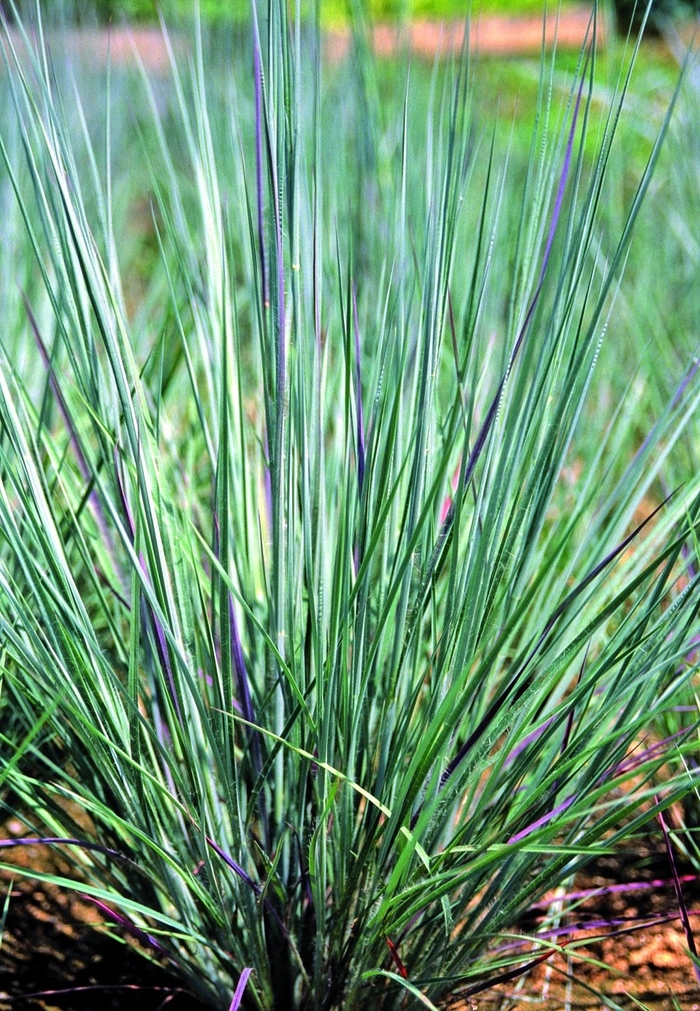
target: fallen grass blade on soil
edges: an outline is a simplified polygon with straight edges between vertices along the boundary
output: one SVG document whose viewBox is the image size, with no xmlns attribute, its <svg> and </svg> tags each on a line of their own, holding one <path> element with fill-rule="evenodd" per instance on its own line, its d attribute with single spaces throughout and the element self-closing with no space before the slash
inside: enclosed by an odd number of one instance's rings
<svg viewBox="0 0 700 1011">
<path fill-rule="evenodd" d="M 3 85 L 16 112 L 15 134 L 3 134 L 4 174 L 24 223 L 23 254 L 37 264 L 44 291 L 29 291 L 20 333 L 3 334 L 0 350 L 0 633 L 2 637 L 4 802 L 35 836 L 71 851 L 77 889 L 168 957 L 197 996 L 218 1008 L 399 1008 L 408 995 L 428 1007 L 459 986 L 476 991 L 552 948 L 511 958 L 495 950 L 529 906 L 571 879 L 601 846 L 615 847 L 698 784 L 686 757 L 691 721 L 657 748 L 649 738 L 696 677 L 698 475 L 684 468 L 683 447 L 694 435 L 700 389 L 693 369 L 653 420 L 636 416 L 633 390 L 596 366 L 602 346 L 613 345 L 625 262 L 656 253 L 629 246 L 679 90 L 658 120 L 659 135 L 611 243 L 607 178 L 616 161 L 628 72 L 607 107 L 595 100 L 596 54 L 588 43 L 561 105 L 545 54 L 531 146 L 524 153 L 478 112 L 479 72 L 466 53 L 390 83 L 356 28 L 353 56 L 340 67 L 321 63 L 321 35 L 283 2 L 254 7 L 247 59 L 217 64 L 217 44 L 197 25 L 186 58 L 173 45 L 167 90 L 147 71 L 129 86 L 147 102 L 114 104 L 107 125 L 88 121 L 79 66 L 68 103 L 57 83 L 43 41 L 10 47 Z M 140 172 L 150 175 L 153 237 L 141 311 L 122 297 L 135 286 L 116 239 L 133 184 L 118 171 L 110 124 L 138 115 Z M 76 144 L 72 116 L 85 125 Z"/>
</svg>

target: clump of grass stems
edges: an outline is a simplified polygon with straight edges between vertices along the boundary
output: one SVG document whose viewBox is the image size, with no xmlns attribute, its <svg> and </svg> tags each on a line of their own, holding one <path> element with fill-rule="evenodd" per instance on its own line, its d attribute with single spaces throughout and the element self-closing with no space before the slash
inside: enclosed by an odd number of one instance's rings
<svg viewBox="0 0 700 1011">
<path fill-rule="evenodd" d="M 606 187 L 636 46 L 604 107 L 596 100 L 596 52 L 587 44 L 565 101 L 558 106 L 551 61 L 544 53 L 530 153 L 523 159 L 476 115 L 478 72 L 466 51 L 434 68 L 426 121 L 412 116 L 412 71 L 387 88 L 356 19 L 352 60 L 343 69 L 322 66 L 320 36 L 277 0 L 263 11 L 253 6 L 249 60 L 223 79 L 198 25 L 189 59 L 173 52 L 167 95 L 144 69 L 138 87 L 151 106 L 139 119 L 142 164 L 149 173 L 155 246 L 134 305 L 122 242 L 140 171 L 119 144 L 109 75 L 101 118 L 76 79 L 61 86 L 39 23 L 33 40 L 6 35 L 14 125 L 5 125 L 1 151 L 35 277 L 0 347 L 0 617 L 5 808 L 22 815 L 28 834 L 2 844 L 10 868 L 12 847 L 38 838 L 71 854 L 76 876 L 43 875 L 92 897 L 109 917 L 164 957 L 212 1007 L 328 1009 L 434 1003 L 456 988 L 472 993 L 517 967 L 515 956 L 488 954 L 530 905 L 566 882 L 596 853 L 613 849 L 698 784 L 684 763 L 692 722 L 661 743 L 654 734 L 696 673 L 698 476 L 682 467 L 700 393 L 691 358 L 640 439 L 634 376 L 605 412 L 596 407 L 621 383 L 595 366 L 615 341 L 615 305 L 632 236 L 680 90 L 675 91 L 616 234 L 610 234 Z M 543 932 L 536 957 L 552 948 Z"/>
</svg>

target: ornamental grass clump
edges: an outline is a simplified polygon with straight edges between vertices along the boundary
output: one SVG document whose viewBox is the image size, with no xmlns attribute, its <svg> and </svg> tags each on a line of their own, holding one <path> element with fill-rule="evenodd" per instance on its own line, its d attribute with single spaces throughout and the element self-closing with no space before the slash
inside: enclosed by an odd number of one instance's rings
<svg viewBox="0 0 700 1011">
<path fill-rule="evenodd" d="M 674 90 L 627 203 L 619 203 L 616 133 L 623 129 L 636 46 L 610 89 L 602 92 L 593 31 L 564 90 L 555 57 L 543 54 L 529 149 L 502 132 L 479 106 L 479 70 L 466 51 L 426 69 L 402 66 L 399 81 L 374 61 L 364 24 L 354 18 L 352 55 L 340 67 L 323 64 L 321 36 L 276 0 L 253 10 L 250 42 L 221 55 L 196 27 L 189 54 L 172 40 L 169 80 L 111 70 L 101 82 L 52 58 L 40 23 L 31 36 L 6 33 L 3 201 L 12 206 L 21 290 L 3 286 L 13 325 L 0 336 L 0 643 L 4 806 L 27 825 L 25 835 L 2 842 L 5 869 L 17 847 L 39 839 L 71 859 L 74 874 L 30 871 L 92 898 L 107 921 L 168 962 L 198 997 L 216 1008 L 279 1009 L 399 1008 L 408 997 L 429 1007 L 450 992 L 476 993 L 557 947 L 546 925 L 524 945 L 505 945 L 526 910 L 556 888 L 559 901 L 591 856 L 614 849 L 698 785 L 684 754 L 693 744 L 694 713 L 664 742 L 656 732 L 696 676 L 698 473 L 684 468 L 700 394 L 691 354 L 653 418 L 644 397 L 644 357 L 614 361 L 624 264 L 661 254 L 629 243 L 681 88 Z M 146 224 L 135 237 L 133 208 L 146 207 Z"/>
</svg>

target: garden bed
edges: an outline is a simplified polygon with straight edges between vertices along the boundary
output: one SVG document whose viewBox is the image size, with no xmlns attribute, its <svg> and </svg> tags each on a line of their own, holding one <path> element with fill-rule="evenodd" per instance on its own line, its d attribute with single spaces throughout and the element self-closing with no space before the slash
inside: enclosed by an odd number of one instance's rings
<svg viewBox="0 0 700 1011">
<path fill-rule="evenodd" d="M 575 890 L 592 893 L 576 910 L 581 919 L 614 920 L 617 926 L 576 932 L 574 957 L 556 954 L 526 974 L 466 1000 L 458 996 L 441 1004 L 443 1011 L 557 1011 L 564 1006 L 573 1011 L 599 1011 L 603 994 L 630 1011 L 639 1011 L 630 994 L 652 1011 L 698 1011 L 700 995 L 680 923 L 666 854 L 644 841 L 635 849 L 597 861 L 587 872 L 576 877 Z M 152 955 L 138 954 L 138 943 L 104 921 L 96 907 L 84 898 L 43 882 L 16 878 L 12 883 L 9 911 L 1 949 L 0 1008 L 24 1011 L 88 1011 L 99 1006 L 100 1011 L 206 1011 L 181 981 Z M 63 874 L 67 866 L 41 846 L 22 854 L 22 864 Z M 692 873 L 684 876 L 683 887 L 694 930 L 700 929 L 700 881 Z M 534 916 L 521 925 L 523 932 L 536 931 L 538 917 Z M 639 885 L 628 892 L 619 890 L 622 883 Z M 0 878 L 7 890 L 9 878 L 5 872 Z M 39 991 L 47 992 L 45 996 L 29 997 Z M 584 945 L 579 944 L 586 936 L 592 939 Z"/>
</svg>

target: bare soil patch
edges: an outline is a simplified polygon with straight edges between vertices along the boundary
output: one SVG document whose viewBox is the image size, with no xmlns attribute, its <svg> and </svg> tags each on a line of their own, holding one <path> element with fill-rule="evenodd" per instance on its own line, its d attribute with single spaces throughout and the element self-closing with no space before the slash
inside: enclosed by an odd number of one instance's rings
<svg viewBox="0 0 700 1011">
<path fill-rule="evenodd" d="M 543 42 L 550 49 L 556 42 L 557 48 L 578 50 L 588 38 L 593 38 L 590 6 L 581 6 L 548 15 L 544 22 L 542 17 L 517 17 L 487 16 L 475 17 L 470 26 L 468 42 L 471 51 L 496 56 L 529 55 L 540 52 Z M 392 56 L 408 50 L 419 56 L 432 59 L 437 53 L 448 54 L 462 50 L 465 40 L 465 25 L 463 21 L 440 22 L 418 20 L 403 28 L 386 25 L 377 26 L 373 35 L 374 48 L 379 56 Z M 343 58 L 349 50 L 350 38 L 348 32 L 335 32 L 328 35 L 327 52 L 331 60 Z M 605 32 L 603 22 L 599 20 L 596 27 L 596 40 L 598 45 L 604 44 Z"/>
<path fill-rule="evenodd" d="M 700 1011 L 700 992 L 680 918 L 667 855 L 656 843 L 641 842 L 636 848 L 598 860 L 574 882 L 575 892 L 590 892 L 589 897 L 562 915 L 561 923 L 576 929 L 559 940 L 566 953 L 556 953 L 525 975 L 468 1000 L 455 999 L 446 1006 L 453 1011 L 606 1011 L 605 997 L 627 1011 L 639 1011 L 640 1003 L 653 1011 Z M 700 879 L 690 868 L 681 869 L 683 894 L 695 938 L 700 933 Z M 537 933 L 538 919 L 536 915 L 521 924 L 522 932 Z"/>
<path fill-rule="evenodd" d="M 608 996 L 627 1011 L 639 1011 L 633 997 L 654 1011 L 700 1011 L 700 993 L 687 950 L 665 853 L 647 844 L 613 857 L 602 858 L 574 883 L 577 891 L 589 890 L 591 894 L 561 921 L 576 926 L 575 943 L 564 946 L 569 955 L 558 953 L 525 975 L 471 998 L 456 997 L 444 1004 L 444 1011 L 597 1011 L 606 1007 L 599 994 Z M 37 880 L 17 877 L 11 883 L 9 911 L 0 954 L 0 1011 L 85 1011 L 96 1008 L 103 1011 L 205 1011 L 171 967 L 139 952 L 137 943 L 114 925 L 110 925 L 88 899 Z M 12 851 L 23 866 L 66 873 L 60 855 L 47 846 Z M 686 868 L 682 884 L 694 931 L 700 933 L 700 880 Z M 536 933 L 542 915 L 537 909 L 521 926 L 523 933 Z M 2 876 L 2 891 L 6 895 L 10 878 Z M 619 887 L 632 881 L 639 886 L 628 891 Z"/>
<path fill-rule="evenodd" d="M 579 49 L 587 38 L 591 38 L 591 6 L 586 4 L 547 15 L 546 20 L 539 16 L 512 17 L 486 16 L 475 17 L 469 31 L 469 47 L 472 51 L 497 56 L 529 55 L 540 51 L 543 41 L 548 48 L 555 44 L 561 49 Z M 109 60 L 115 68 L 141 63 L 153 74 L 167 74 L 170 64 L 168 45 L 159 27 L 125 28 L 116 26 L 107 30 L 91 29 L 63 33 L 51 41 L 52 48 L 59 47 L 70 56 L 97 67 L 104 66 Z M 378 25 L 373 31 L 373 44 L 378 55 L 385 57 L 399 54 L 409 50 L 418 56 L 431 59 L 438 53 L 448 54 L 462 49 L 465 37 L 465 21 L 440 22 L 419 20 L 401 28 L 389 25 Z M 350 50 L 351 38 L 348 30 L 336 30 L 326 34 L 324 52 L 329 63 L 345 59 Z M 181 35 L 172 34 L 169 43 L 179 57 L 187 52 L 187 43 Z M 602 45 L 606 32 L 600 19 L 597 26 L 597 42 Z M 19 33 L 14 31 L 13 40 L 20 51 L 23 47 Z"/>
</svg>

